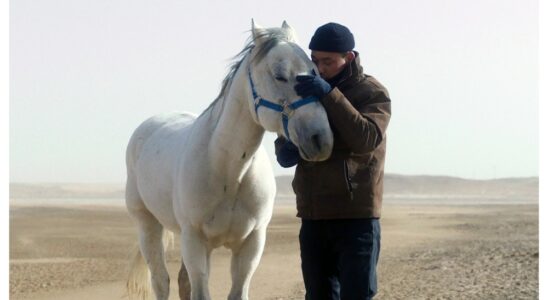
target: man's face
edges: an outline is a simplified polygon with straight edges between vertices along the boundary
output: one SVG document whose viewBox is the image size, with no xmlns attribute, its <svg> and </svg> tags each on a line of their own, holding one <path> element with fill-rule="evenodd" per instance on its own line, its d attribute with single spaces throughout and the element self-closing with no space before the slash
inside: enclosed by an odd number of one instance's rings
<svg viewBox="0 0 548 300">
<path fill-rule="evenodd" d="M 348 63 L 347 55 L 336 52 L 329 52 L 317 51 L 313 50 L 311 53 L 311 57 L 312 61 L 316 64 L 322 78 L 327 80 L 332 78 L 340 73 Z"/>
</svg>

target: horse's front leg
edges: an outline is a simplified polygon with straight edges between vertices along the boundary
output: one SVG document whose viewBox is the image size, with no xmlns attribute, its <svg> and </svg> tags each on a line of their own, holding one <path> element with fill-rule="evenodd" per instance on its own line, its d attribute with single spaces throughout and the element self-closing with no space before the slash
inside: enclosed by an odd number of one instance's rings
<svg viewBox="0 0 548 300">
<path fill-rule="evenodd" d="M 231 273 L 232 277 L 232 285 L 230 293 L 228 297 L 229 300 L 248 300 L 248 292 L 251 278 L 259 263 L 264 248 L 266 233 L 266 225 L 261 228 L 254 230 L 250 234 L 239 247 L 232 249 Z"/>
<path fill-rule="evenodd" d="M 211 249 L 208 248 L 200 232 L 189 225 L 182 228 L 181 235 L 181 248 L 183 263 L 186 268 L 191 291 L 190 296 L 190 300 L 211 300 L 208 288 L 208 284 L 210 264 L 210 259 Z M 180 278 L 180 282 L 186 279 Z"/>
</svg>

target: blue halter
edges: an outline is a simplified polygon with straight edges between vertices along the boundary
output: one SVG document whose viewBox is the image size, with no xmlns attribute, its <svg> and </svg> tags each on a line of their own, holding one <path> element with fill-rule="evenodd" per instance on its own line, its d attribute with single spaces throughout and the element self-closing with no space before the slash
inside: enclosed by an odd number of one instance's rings
<svg viewBox="0 0 548 300">
<path fill-rule="evenodd" d="M 295 110 L 307 104 L 315 102 L 319 100 L 317 97 L 310 96 L 305 98 L 302 98 L 290 104 L 284 101 L 282 104 L 279 104 L 265 99 L 259 96 L 256 90 L 251 75 L 251 71 L 249 67 L 248 74 L 253 96 L 255 108 L 255 113 L 258 119 L 258 108 L 262 106 L 281 113 L 282 115 L 282 122 L 284 127 L 284 131 L 287 139 L 291 141 L 288 130 L 288 123 L 289 119 L 293 114 Z"/>
</svg>

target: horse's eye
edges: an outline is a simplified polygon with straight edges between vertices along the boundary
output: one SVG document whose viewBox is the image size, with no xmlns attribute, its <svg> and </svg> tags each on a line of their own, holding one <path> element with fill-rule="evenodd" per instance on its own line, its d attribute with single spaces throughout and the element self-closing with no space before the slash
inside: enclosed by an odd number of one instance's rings
<svg viewBox="0 0 548 300">
<path fill-rule="evenodd" d="M 278 81 L 283 82 L 287 82 L 287 79 L 281 76 L 277 76 L 274 78 Z"/>
</svg>

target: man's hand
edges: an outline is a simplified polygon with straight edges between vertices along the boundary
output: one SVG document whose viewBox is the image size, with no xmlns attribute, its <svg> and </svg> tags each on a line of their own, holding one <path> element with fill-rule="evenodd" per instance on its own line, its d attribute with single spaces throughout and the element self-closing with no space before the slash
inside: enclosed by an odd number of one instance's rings
<svg viewBox="0 0 548 300">
<path fill-rule="evenodd" d="M 279 138 L 275 140 L 275 144 L 276 156 L 278 162 L 282 167 L 287 168 L 291 167 L 295 165 L 299 162 L 300 158 L 299 151 L 297 147 L 292 143 L 288 141 L 283 138 Z"/>
<path fill-rule="evenodd" d="M 299 82 L 293 87 L 299 96 L 304 97 L 314 96 L 320 99 L 325 95 L 329 93 L 332 89 L 329 83 L 327 82 L 318 75 L 314 74 L 310 75 L 300 75 L 296 76 L 296 80 Z"/>
</svg>

